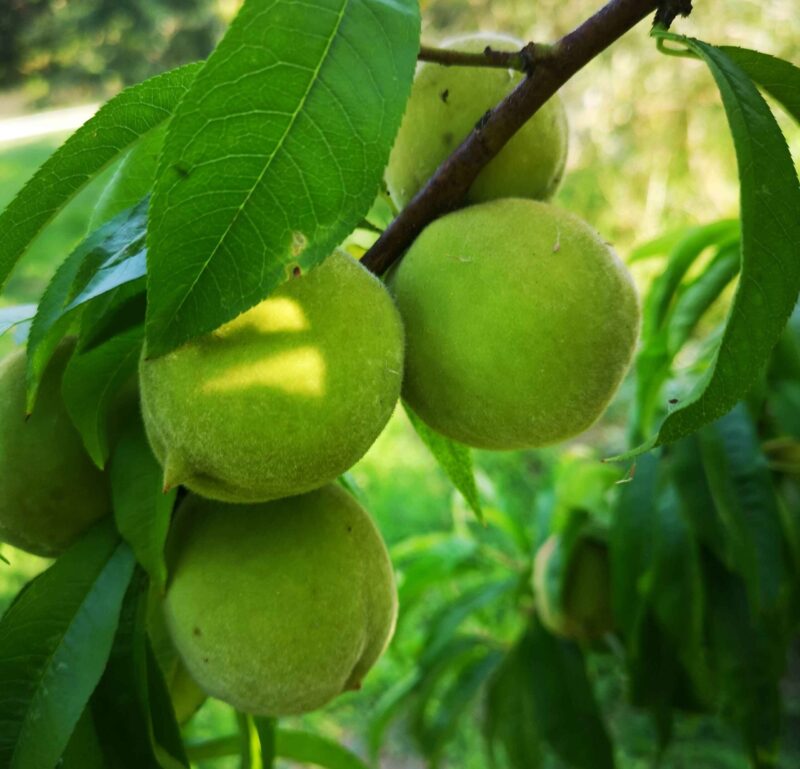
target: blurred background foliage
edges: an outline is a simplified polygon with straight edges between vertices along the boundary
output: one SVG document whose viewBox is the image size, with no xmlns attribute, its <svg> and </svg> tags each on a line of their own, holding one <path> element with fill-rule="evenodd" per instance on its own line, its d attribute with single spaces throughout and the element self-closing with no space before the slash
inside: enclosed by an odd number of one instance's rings
<svg viewBox="0 0 800 769">
<path fill-rule="evenodd" d="M 536 548 L 579 509 L 607 532 L 626 467 L 612 472 L 597 460 L 624 448 L 637 389 L 631 377 L 599 426 L 572 443 L 536 452 L 476 453 L 476 469 L 488 524 L 479 525 L 420 442 L 400 410 L 352 476 L 392 550 L 401 592 L 401 615 L 396 639 L 360 693 L 344 695 L 323 712 L 293 720 L 350 746 L 363 755 L 378 751 L 383 769 L 441 766 L 475 769 L 489 765 L 483 742 L 488 698 L 485 686 L 533 613 L 530 572 Z M 738 186 L 732 146 L 712 78 L 700 64 L 659 55 L 643 24 L 575 77 L 563 90 L 572 129 L 568 173 L 556 201 L 586 218 L 627 258 L 638 245 L 658 236 L 737 214 Z M 41 109 L 103 100 L 126 85 L 208 53 L 237 8 L 236 0 L 5 0 L 0 13 L 0 119 Z M 617 762 L 621 769 L 694 767 L 732 769 L 750 765 L 732 724 L 708 713 L 682 714 L 672 724 L 673 743 L 659 760 L 659 719 L 629 705 L 630 675 L 621 641 L 611 635 L 598 647 L 585 648 L 586 671 L 614 741 Z M 537 41 L 551 41 L 599 7 L 598 0 L 423 0 L 424 38 L 429 42 L 477 29 L 506 32 Z M 678 30 L 709 41 L 753 47 L 800 63 L 800 0 L 697 0 L 692 18 L 677 23 Z M 98 180 L 61 214 L 14 273 L 2 303 L 36 302 L 54 267 L 81 237 L 104 180 Z M 784 512 L 800 510 L 794 444 L 773 444 L 786 433 L 799 440 L 795 406 L 798 385 L 776 375 L 759 396 L 777 415 L 762 436 L 772 441 L 772 465 Z M 214 740 L 236 731 L 236 718 L 226 706 L 208 701 L 186 728 L 199 767 L 231 769 L 240 765 L 234 756 L 215 759 Z M 4 205 L 64 136 L 0 144 L 0 208 Z M 785 739 L 781 766 L 800 766 L 800 662 L 795 644 L 782 685 Z M 48 562 L 4 547 L 10 566 L 0 563 L 0 612 L 26 581 Z M 631 265 L 643 295 L 665 266 L 666 249 Z M 730 289 L 699 320 L 693 339 L 698 348 L 723 317 Z M 795 158 L 800 157 L 800 130 L 776 110 Z M 543 753 L 542 766 L 558 768 L 569 765 L 551 749 Z M 0 338 L 0 353 L 14 344 L 7 334 Z M 661 670 L 651 671 L 657 688 Z"/>
<path fill-rule="evenodd" d="M 168 68 L 207 56 L 223 29 L 222 8 L 213 0 L 57 0 L 10 0 L 0 7 L 0 86 L 21 85 L 41 103 L 107 95 L 125 86 L 142 80 Z"/>
</svg>

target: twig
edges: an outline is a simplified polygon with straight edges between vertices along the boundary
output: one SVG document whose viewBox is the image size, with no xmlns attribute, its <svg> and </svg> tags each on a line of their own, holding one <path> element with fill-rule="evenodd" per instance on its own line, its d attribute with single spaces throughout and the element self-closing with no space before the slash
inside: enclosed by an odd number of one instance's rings
<svg viewBox="0 0 800 769">
<path fill-rule="evenodd" d="M 538 60 L 546 57 L 549 50 L 546 46 L 539 46 L 533 43 L 528 43 L 521 49 L 517 51 L 500 51 L 488 46 L 481 52 L 468 52 L 432 47 L 423 45 L 420 49 L 418 60 L 448 66 L 466 66 L 511 69 L 530 74 Z"/>
<path fill-rule="evenodd" d="M 405 207 L 361 260 L 365 267 L 380 275 L 397 260 L 427 224 L 462 204 L 469 188 L 482 169 L 539 108 L 559 90 L 572 76 L 625 33 L 662 5 L 658 0 L 610 0 L 605 6 L 549 49 L 546 57 L 536 65 L 535 72 L 523 80 L 498 106 L 491 110 L 466 139 L 438 169 L 422 190 Z"/>
</svg>

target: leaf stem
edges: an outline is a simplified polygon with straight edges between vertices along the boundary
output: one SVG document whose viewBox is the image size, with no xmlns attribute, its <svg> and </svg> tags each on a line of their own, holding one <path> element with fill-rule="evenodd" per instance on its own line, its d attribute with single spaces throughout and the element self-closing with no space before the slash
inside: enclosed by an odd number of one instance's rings
<svg viewBox="0 0 800 769">
<path fill-rule="evenodd" d="M 658 51 L 664 55 L 698 60 L 700 57 L 694 51 L 687 47 L 687 37 L 669 32 L 663 25 L 656 24 L 651 31 L 651 35 L 656 41 Z M 670 47 L 667 43 L 673 43 L 682 47 Z"/>
</svg>

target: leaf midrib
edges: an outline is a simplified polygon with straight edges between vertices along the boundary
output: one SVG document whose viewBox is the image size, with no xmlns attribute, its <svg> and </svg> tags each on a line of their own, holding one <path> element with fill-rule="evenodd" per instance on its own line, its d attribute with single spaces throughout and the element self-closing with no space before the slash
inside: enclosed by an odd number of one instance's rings
<svg viewBox="0 0 800 769">
<path fill-rule="evenodd" d="M 173 311 L 173 316 L 177 316 L 200 280 L 217 254 L 256 190 L 260 185 L 272 165 L 275 158 L 283 147 L 287 138 L 295 124 L 300 113 L 307 102 L 318 80 L 319 73 L 327 60 L 334 42 L 342 25 L 347 8 L 350 4 L 350 0 L 343 0 L 333 31 L 318 64 L 315 68 L 304 93 L 289 121 L 284 131 L 266 162 L 264 167 L 237 210 L 202 266 Z"/>
</svg>

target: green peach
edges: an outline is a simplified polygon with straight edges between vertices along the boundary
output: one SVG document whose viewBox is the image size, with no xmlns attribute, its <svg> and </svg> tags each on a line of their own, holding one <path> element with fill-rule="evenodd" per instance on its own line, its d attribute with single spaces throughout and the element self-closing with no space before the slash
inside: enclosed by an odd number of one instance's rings
<svg viewBox="0 0 800 769">
<path fill-rule="evenodd" d="M 107 477 L 92 463 L 68 414 L 61 395 L 62 375 L 74 348 L 75 339 L 67 339 L 58 346 L 44 374 L 33 414 L 26 418 L 26 355 L 24 349 L 13 352 L 0 363 L 0 540 L 31 553 L 43 556 L 56 556 L 68 547 L 86 528 L 111 510 L 110 493 Z"/>
<path fill-rule="evenodd" d="M 168 546 L 170 577 L 165 602 L 166 625 L 191 677 L 208 693 L 243 711 L 270 716 L 297 714 L 320 708 L 343 691 L 359 688 L 363 678 L 382 653 L 393 632 L 398 608 L 391 564 L 382 539 L 366 511 L 338 485 L 330 485 L 304 495 L 253 505 L 231 505 L 190 495 L 179 508 Z"/>
<path fill-rule="evenodd" d="M 503 199 L 463 209 L 432 222 L 419 236 L 392 275 L 391 284 L 406 328 L 406 367 L 402 395 L 423 420 L 440 433 L 471 446 L 492 449 L 514 449 L 543 446 L 569 438 L 588 428 L 604 411 L 629 366 L 639 329 L 639 303 L 629 273 L 608 245 L 581 219 L 550 204 L 524 199 Z"/>
<path fill-rule="evenodd" d="M 522 75 L 511 70 L 456 66 L 448 67 L 432 63 L 422 63 L 418 68 L 405 114 L 391 154 L 385 176 L 389 193 L 397 206 L 402 209 L 471 131 L 484 114 L 499 103 L 521 81 Z M 547 199 L 554 194 L 563 175 L 567 155 L 568 135 L 566 115 L 561 99 L 556 94 L 537 112 L 480 173 L 469 191 L 469 201 L 476 202 L 511 196 Z M 520 50 L 523 42 L 501 35 L 477 34 L 446 41 L 442 47 L 477 53 L 489 46 L 496 50 Z"/>
<path fill-rule="evenodd" d="M 560 541 L 557 535 L 551 535 L 537 551 L 534 566 L 534 584 L 537 612 L 544 626 L 557 635 L 575 640 L 586 641 L 597 640 L 615 628 L 611 602 L 611 578 L 608 546 L 599 540 L 588 536 L 581 538 L 575 545 L 565 566 L 566 572 L 562 577 L 560 596 L 554 597 L 545 585 Z"/>
<path fill-rule="evenodd" d="M 399 396 L 403 363 L 403 333 L 398 313 L 384 285 L 348 255 L 338 251 L 306 275 L 290 279 L 269 298 L 216 331 L 159 358 L 140 362 L 142 414 L 153 450 L 165 469 L 165 486 L 183 485 L 204 496 L 230 502 L 258 502 L 304 492 L 328 483 L 355 463 L 369 448 L 388 420 Z"/>
</svg>

